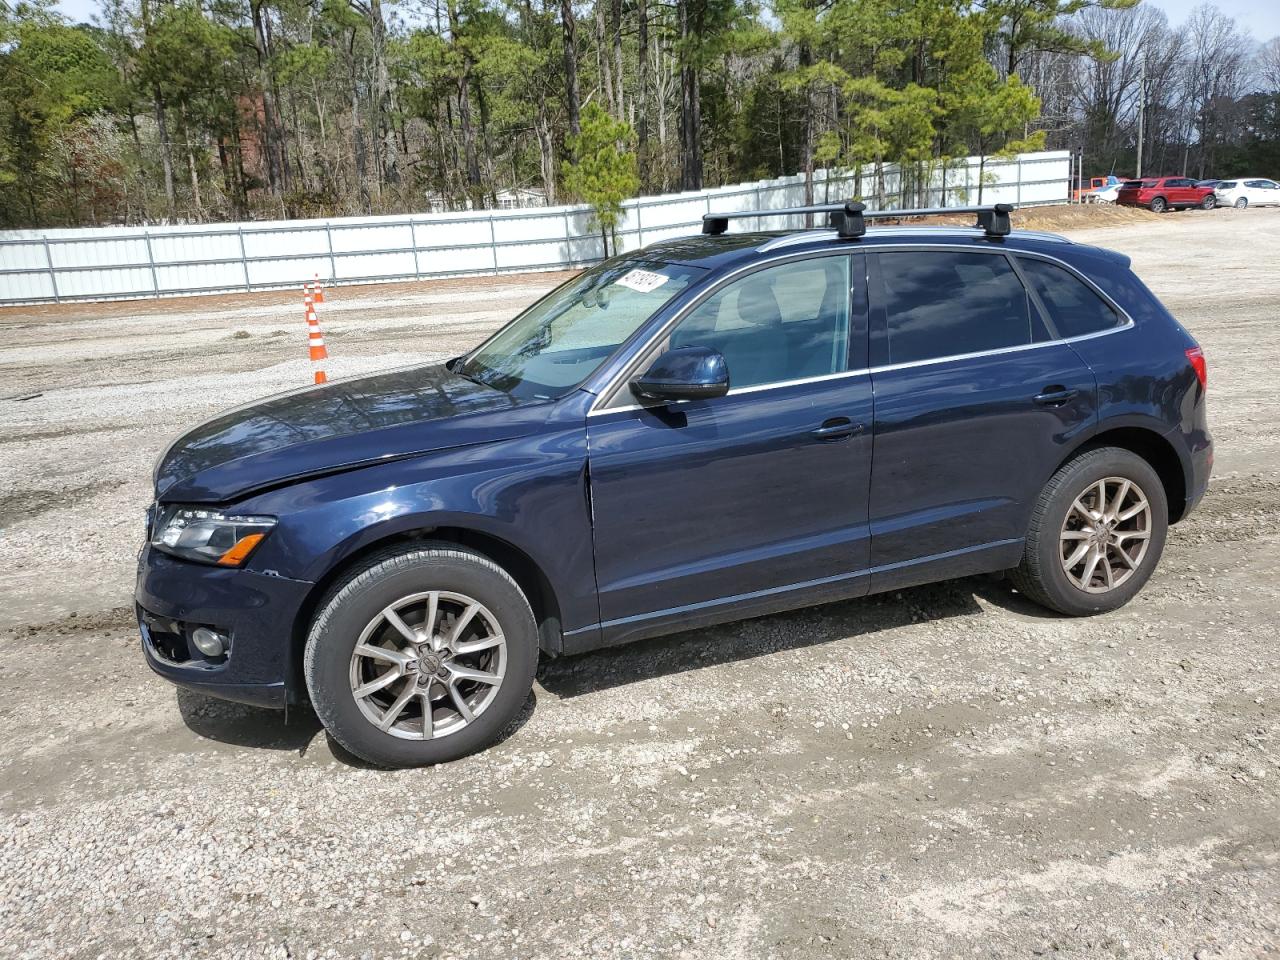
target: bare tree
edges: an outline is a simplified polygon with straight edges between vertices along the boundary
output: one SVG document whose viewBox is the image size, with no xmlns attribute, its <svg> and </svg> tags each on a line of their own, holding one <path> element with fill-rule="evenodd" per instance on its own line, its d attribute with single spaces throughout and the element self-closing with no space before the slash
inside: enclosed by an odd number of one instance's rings
<svg viewBox="0 0 1280 960">
<path fill-rule="evenodd" d="M 1280 36 L 1275 36 L 1260 47 L 1255 60 L 1255 70 L 1256 78 L 1262 90 L 1269 92 L 1275 92 L 1280 91 Z"/>
</svg>

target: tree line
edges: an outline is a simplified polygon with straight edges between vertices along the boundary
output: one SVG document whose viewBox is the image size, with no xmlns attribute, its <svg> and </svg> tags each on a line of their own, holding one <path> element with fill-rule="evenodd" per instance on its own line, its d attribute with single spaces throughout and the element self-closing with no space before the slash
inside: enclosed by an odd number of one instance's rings
<svg viewBox="0 0 1280 960">
<path fill-rule="evenodd" d="M 347 215 L 491 207 L 529 190 L 549 203 L 586 199 L 605 225 L 622 197 L 757 179 L 833 167 L 857 172 L 854 188 L 863 197 L 884 200 L 884 167 L 893 162 L 906 173 L 897 189 L 910 193 L 956 157 L 999 155 L 1044 147 L 1083 150 L 1086 172 L 1133 172 L 1138 115 L 1145 121 L 1147 172 L 1280 174 L 1280 40 L 1258 46 L 1212 5 L 1201 7 L 1180 27 L 1138 0 L 775 0 L 767 7 L 748 0 L 102 0 L 90 23 L 71 23 L 46 0 L 0 0 L 0 226 L 65 226 Z"/>
</svg>

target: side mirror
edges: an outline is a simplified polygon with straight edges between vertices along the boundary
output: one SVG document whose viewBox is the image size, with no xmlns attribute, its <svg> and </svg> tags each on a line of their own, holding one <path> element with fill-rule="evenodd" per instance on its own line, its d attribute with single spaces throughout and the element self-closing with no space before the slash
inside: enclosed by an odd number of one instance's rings
<svg viewBox="0 0 1280 960">
<path fill-rule="evenodd" d="M 632 393 L 643 400 L 669 401 L 693 399 L 705 399 L 723 396 L 729 389 L 729 374 L 725 358 L 717 351 L 703 346 L 689 346 L 666 351 L 657 357 L 648 369 L 629 383 Z"/>
</svg>

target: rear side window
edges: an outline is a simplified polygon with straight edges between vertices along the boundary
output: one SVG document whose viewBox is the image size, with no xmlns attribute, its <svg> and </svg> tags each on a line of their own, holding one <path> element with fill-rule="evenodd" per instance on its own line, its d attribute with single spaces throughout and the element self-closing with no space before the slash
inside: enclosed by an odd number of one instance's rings
<svg viewBox="0 0 1280 960">
<path fill-rule="evenodd" d="M 914 251 L 879 254 L 882 295 L 887 323 L 888 363 L 899 364 L 1026 345 L 1044 338 L 1030 308 L 1027 292 L 1004 255 L 957 252 Z"/>
<path fill-rule="evenodd" d="M 1120 325 L 1121 317 L 1110 305 L 1080 279 L 1058 265 L 1043 260 L 1020 257 L 1019 263 L 1028 281 L 1041 299 L 1058 334 L 1065 338 L 1099 332 Z"/>
</svg>

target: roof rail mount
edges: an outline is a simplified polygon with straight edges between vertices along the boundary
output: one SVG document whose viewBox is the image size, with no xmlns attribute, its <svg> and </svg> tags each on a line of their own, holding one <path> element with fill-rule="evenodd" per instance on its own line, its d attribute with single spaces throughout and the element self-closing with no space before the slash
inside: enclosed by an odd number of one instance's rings
<svg viewBox="0 0 1280 960">
<path fill-rule="evenodd" d="M 789 208 L 752 210 L 705 214 L 703 218 L 702 233 L 708 235 L 720 235 L 726 233 L 730 220 L 753 218 L 821 214 L 827 214 L 827 226 L 837 230 L 840 239 L 856 240 L 866 234 L 866 220 L 893 219 L 944 214 L 971 213 L 976 215 L 975 229 L 981 229 L 987 238 L 998 239 L 1007 236 L 1011 231 L 1010 213 L 1015 209 L 1014 205 L 1003 203 L 986 206 L 923 208 L 896 210 L 867 210 L 863 203 L 853 200 L 849 200 L 842 204 L 824 204 Z"/>
</svg>

